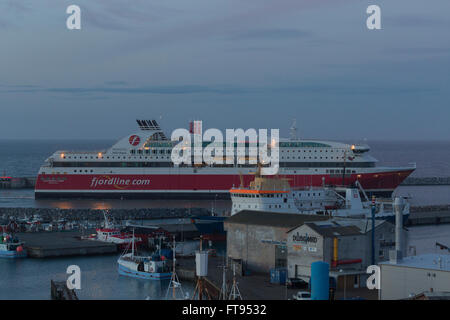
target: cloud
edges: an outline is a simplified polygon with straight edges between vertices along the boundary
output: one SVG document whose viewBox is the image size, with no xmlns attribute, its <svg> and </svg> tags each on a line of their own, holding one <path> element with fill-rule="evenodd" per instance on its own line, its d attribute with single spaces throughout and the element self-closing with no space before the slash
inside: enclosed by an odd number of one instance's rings
<svg viewBox="0 0 450 320">
<path fill-rule="evenodd" d="M 29 86 L 19 86 L 9 87 L 5 90 L 0 89 L 0 93 L 41 93 L 64 94 L 75 97 L 93 97 L 100 96 L 104 99 L 108 95 L 115 95 L 119 94 L 130 95 L 143 95 L 147 94 L 170 95 L 203 94 L 237 95 L 244 94 L 307 94 L 350 95 L 365 95 L 370 96 L 375 95 L 398 94 L 427 93 L 439 91 L 439 88 L 430 88 L 415 86 L 403 86 L 381 85 L 376 84 L 370 85 L 361 85 L 350 83 L 346 85 L 338 84 L 310 84 L 306 85 L 300 84 L 288 86 L 253 87 L 249 86 L 216 85 L 212 86 L 204 85 L 181 85 L 159 86 L 123 87 L 122 86 L 86 87 L 58 87 L 48 88 Z"/>
<path fill-rule="evenodd" d="M 450 52 L 450 48 L 442 47 L 411 47 L 407 48 L 403 47 L 399 47 L 395 48 L 390 48 L 385 50 L 385 52 L 393 54 L 397 54 L 418 55 L 438 55 L 443 54 L 447 56 Z"/>
<path fill-rule="evenodd" d="M 126 86 L 129 84 L 125 81 L 106 81 L 105 83 L 106 85 L 115 86 Z"/>
<path fill-rule="evenodd" d="M 248 92 L 247 89 L 231 86 L 225 86 L 187 85 L 157 86 L 126 87 L 122 87 L 120 82 L 114 82 L 117 83 L 111 86 L 87 87 L 56 87 L 50 88 L 27 86 L 4 86 L 8 89 L 2 90 L 0 88 L 0 93 L 61 93 L 77 95 L 96 94 L 176 94 L 174 95 L 183 94 L 212 93 L 215 94 L 238 94 Z"/>
<path fill-rule="evenodd" d="M 85 4 L 82 12 L 83 20 L 87 26 L 93 26 L 102 29 L 120 31 L 130 31 L 135 30 L 141 26 L 155 23 L 175 13 L 180 12 L 180 10 L 163 6 L 155 5 L 148 3 L 148 1 L 134 0 L 132 5 L 131 3 L 120 0 L 108 0 L 110 1 L 100 2 L 94 4 L 90 3 L 89 5 Z"/>
<path fill-rule="evenodd" d="M 312 34 L 312 32 L 302 30 L 294 29 L 262 29 L 260 30 L 253 30 L 242 32 L 231 37 L 231 40 L 247 40 L 252 39 L 271 40 L 275 40 L 294 39 L 310 37 Z"/>
<path fill-rule="evenodd" d="M 384 17 L 384 24 L 387 25 L 397 26 L 410 28 L 413 27 L 450 27 L 450 20 L 446 19 L 441 19 L 436 17 L 430 18 L 432 17 L 420 16 L 414 16 L 400 15 L 402 16 Z"/>
</svg>

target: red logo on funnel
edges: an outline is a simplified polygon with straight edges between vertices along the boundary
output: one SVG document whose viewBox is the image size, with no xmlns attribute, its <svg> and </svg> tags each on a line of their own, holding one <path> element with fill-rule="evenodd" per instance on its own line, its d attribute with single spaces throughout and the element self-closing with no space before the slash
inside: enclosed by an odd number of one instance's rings
<svg viewBox="0 0 450 320">
<path fill-rule="evenodd" d="M 140 142 L 140 137 L 136 135 L 132 135 L 131 137 L 130 135 L 129 142 L 130 144 L 134 146 L 137 146 Z"/>
</svg>

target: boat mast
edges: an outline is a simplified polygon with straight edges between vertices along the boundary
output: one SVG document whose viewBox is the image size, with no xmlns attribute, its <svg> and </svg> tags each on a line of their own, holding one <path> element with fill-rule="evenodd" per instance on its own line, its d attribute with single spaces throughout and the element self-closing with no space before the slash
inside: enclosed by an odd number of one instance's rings
<svg viewBox="0 0 450 320">
<path fill-rule="evenodd" d="M 181 283 L 180 282 L 176 273 L 176 253 L 175 234 L 173 237 L 173 249 L 172 247 L 173 253 L 173 267 L 171 279 L 166 293 L 166 299 L 168 299 L 169 295 L 170 289 L 172 289 L 172 297 L 175 301 L 176 299 L 176 289 L 178 288 L 181 294 L 181 298 L 183 298 L 184 294 Z"/>
<path fill-rule="evenodd" d="M 232 286 L 228 300 L 243 300 L 239 289 L 238 287 L 238 283 L 236 280 L 236 274 L 235 267 L 235 263 L 233 263 L 233 282 Z"/>
<path fill-rule="evenodd" d="M 347 152 L 345 149 L 344 154 L 343 170 L 342 179 L 342 185 L 345 186 L 345 180 L 346 168 L 346 164 Z"/>
<path fill-rule="evenodd" d="M 176 265 L 176 259 L 175 257 L 176 253 L 175 236 L 173 238 L 173 279 L 175 282 L 176 269 L 175 271 Z M 176 288 L 177 287 L 173 286 L 173 298 L 175 301 L 176 297 Z"/>
<path fill-rule="evenodd" d="M 134 251 L 135 253 L 134 245 L 135 233 L 135 229 L 133 228 L 132 243 L 132 257 L 134 257 Z"/>
</svg>

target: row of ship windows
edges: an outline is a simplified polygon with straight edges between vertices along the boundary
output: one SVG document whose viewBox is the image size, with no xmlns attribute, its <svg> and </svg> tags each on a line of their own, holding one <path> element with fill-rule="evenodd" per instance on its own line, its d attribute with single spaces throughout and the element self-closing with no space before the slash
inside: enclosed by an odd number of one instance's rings
<svg viewBox="0 0 450 320">
<path fill-rule="evenodd" d="M 237 197 L 252 198 L 283 198 L 283 196 L 282 194 L 238 194 L 240 193 L 234 195 Z M 317 196 L 321 196 L 321 193 L 319 192 L 318 191 Z M 310 197 L 311 195 L 311 193 L 307 193 L 307 196 Z M 317 193 L 313 193 L 312 194 L 315 198 L 316 194 Z M 288 198 L 284 198 L 284 202 L 286 202 Z M 301 197 L 301 193 L 300 194 L 299 192 L 298 197 Z M 295 197 L 295 193 L 293 193 L 293 197 Z"/>
<path fill-rule="evenodd" d="M 331 146 L 326 144 L 313 142 L 279 142 L 279 147 L 282 148 L 332 148 Z M 166 143 L 158 142 L 147 142 L 143 147 L 154 148 L 170 148 L 179 143 L 177 142 L 164 142 Z M 248 141 L 244 143 L 238 143 L 234 142 L 233 146 L 235 147 L 243 145 L 247 146 L 250 145 Z M 215 143 L 215 145 L 213 141 L 212 145 L 219 147 L 223 147 L 226 146 L 226 143 Z M 211 142 L 205 141 L 200 146 L 205 147 L 211 145 Z M 190 144 L 194 147 L 194 142 Z M 257 142 L 256 145 L 260 145 Z"/>
<path fill-rule="evenodd" d="M 131 151 L 130 149 L 130 154 L 134 155 L 137 154 L 171 154 L 172 150 L 170 149 L 144 149 L 146 150 L 138 149 L 132 149 Z M 300 150 L 300 149 L 296 151 L 294 150 L 291 151 L 293 153 L 297 152 L 298 153 L 302 152 L 305 153 L 310 153 L 314 152 L 315 153 L 320 152 L 321 154 L 324 150 L 313 150 L 315 151 L 309 150 Z M 290 151 L 291 150 L 285 150 L 281 149 L 280 151 L 289 153 Z M 336 152 L 341 152 L 343 155 L 345 151 L 344 152 L 340 150 L 336 150 Z M 334 152 L 334 150 L 330 150 L 330 154 Z M 328 153 L 328 149 L 323 152 Z M 214 156 L 214 150 L 212 153 L 213 153 Z"/>
<path fill-rule="evenodd" d="M 315 156 L 315 157 L 310 156 L 308 157 L 303 157 L 303 159 L 328 159 L 328 157 L 319 157 Z M 302 157 L 292 157 L 292 159 L 302 159 Z M 344 157 L 336 157 L 336 160 L 340 159 L 344 159 Z M 290 157 L 286 157 L 286 159 L 290 159 Z M 334 157 L 330 157 L 330 159 L 334 159 Z M 283 159 L 284 159 L 284 157 L 280 158 Z"/>
<path fill-rule="evenodd" d="M 270 210 L 272 207 L 276 209 L 277 208 L 282 208 L 282 206 L 280 205 L 269 205 Z M 252 209 L 251 205 L 247 205 L 248 210 L 249 209 Z M 254 208 L 256 209 L 259 207 L 256 205 L 254 205 Z M 241 208 L 241 205 L 234 205 L 237 206 L 239 208 Z M 290 209 L 291 207 L 290 205 L 286 206 Z"/>
<path fill-rule="evenodd" d="M 271 208 L 278 209 L 276 208 L 281 209 L 282 207 L 282 205 L 268 205 L 269 209 L 273 209 Z M 247 208 L 250 209 L 251 209 L 251 205 L 247 205 Z M 259 207 L 256 205 L 254 205 L 254 208 L 256 209 Z M 289 209 L 292 207 L 289 205 L 287 205 L 287 208 Z M 241 208 L 241 205 L 234 205 L 237 206 L 239 208 Z M 314 204 L 310 203 L 310 207 L 314 206 L 312 205 Z M 302 207 L 303 207 L 303 204 L 299 205 Z M 324 204 L 320 203 L 321 206 Z"/>
<path fill-rule="evenodd" d="M 100 160 L 109 159 L 119 159 L 117 160 L 124 159 L 135 159 L 138 157 L 122 156 L 105 156 L 107 157 L 101 156 L 102 157 L 96 156 L 97 157 L 89 156 L 91 157 L 83 156 L 85 157 L 79 156 L 80 157 L 74 156 L 68 156 L 62 155 L 61 158 L 64 159 L 102 159 Z M 169 156 L 161 156 L 161 159 L 168 159 L 171 157 Z M 154 158 L 158 159 L 158 155 Z M 140 159 L 143 159 L 143 157 L 140 157 Z M 153 157 L 151 157 L 149 158 L 153 159 Z M 145 159 L 148 159 L 146 156 Z"/>
<path fill-rule="evenodd" d="M 53 167 L 174 167 L 174 163 L 169 161 L 135 162 L 121 162 L 117 161 L 113 162 L 81 162 L 59 161 L 54 161 L 52 164 Z M 375 163 L 365 162 L 346 163 L 340 162 L 280 162 L 280 167 L 287 168 L 339 168 L 373 167 Z M 344 173 L 342 169 L 328 169 L 326 173 Z M 213 167 L 234 167 L 234 164 L 214 164 Z M 255 167 L 255 164 L 238 164 L 237 167 Z M 198 167 L 203 167 L 208 166 L 205 162 L 201 165 L 195 165 Z M 346 173 L 355 173 L 355 170 L 346 170 Z M 189 166 L 184 164 L 179 166 Z"/>
<path fill-rule="evenodd" d="M 327 173 L 344 174 L 343 170 L 326 170 L 326 174 Z M 93 170 L 91 169 L 89 170 L 73 170 L 74 173 L 84 173 L 82 172 L 89 173 L 87 172 L 93 173 Z M 346 170 L 346 177 L 347 177 L 352 173 L 356 173 L 356 171 L 354 170 Z M 56 172 L 56 174 L 60 174 L 60 172 Z M 64 174 L 67 174 L 67 172 L 64 172 Z M 113 173 L 111 170 L 110 173 Z M 318 195 L 320 196 L 320 192 Z M 318 169 L 314 170 L 317 171 L 317 170 Z M 293 172 L 296 173 L 296 171 Z M 45 174 L 45 172 L 42 173 Z M 316 195 L 314 194 L 313 194 L 314 196 Z M 269 196 L 264 196 L 267 197 Z M 308 195 L 309 197 L 309 194 Z"/>
<path fill-rule="evenodd" d="M 304 157 L 299 156 L 297 157 L 286 157 L 286 159 L 293 159 L 291 160 L 300 159 L 334 159 L 338 160 L 340 159 L 344 160 L 346 158 L 344 157 L 338 156 L 334 157 L 332 156 L 328 158 L 329 157 L 321 157 L 313 156 L 315 157 L 309 156 L 310 157 L 302 156 Z M 101 159 L 101 160 L 108 159 L 137 159 L 137 157 L 136 156 L 130 157 L 131 156 L 126 157 L 126 156 L 121 157 L 121 156 L 114 157 L 114 156 L 110 157 L 108 156 L 104 157 L 100 157 L 96 156 L 96 157 L 91 156 L 90 159 Z M 64 156 L 61 158 L 66 159 L 78 159 L 76 156 L 72 157 L 72 156 Z M 168 156 L 162 156 L 159 158 L 164 159 L 169 159 L 172 157 Z M 141 159 L 149 159 L 148 157 L 142 157 L 142 156 L 138 158 Z M 158 156 L 154 157 L 151 156 L 150 159 L 154 159 L 158 159 Z M 89 159 L 89 157 L 85 156 L 84 159 L 88 159 Z M 284 155 L 283 157 L 282 155 L 281 159 L 285 159 Z M 83 159 L 80 155 L 79 159 Z M 159 154 L 163 154 L 165 153 L 161 153 Z M 214 154 L 211 155 L 214 156 Z M 267 155 L 270 156 L 270 154 Z"/>
<path fill-rule="evenodd" d="M 134 155 L 136 154 L 140 155 L 145 154 L 171 154 L 172 150 L 170 149 L 144 149 L 146 150 L 138 149 L 132 149 L 131 151 L 130 149 L 130 154 Z M 328 154 L 328 150 L 321 150 L 323 149 L 317 150 L 300 150 L 300 149 L 296 151 L 295 150 L 289 151 L 291 150 L 283 150 L 281 149 L 282 154 L 284 152 L 290 153 L 289 152 L 295 153 L 295 152 L 299 153 L 301 152 L 306 153 L 310 153 L 314 152 L 315 153 L 319 152 L 322 153 L 323 151 Z M 101 157 L 97 156 L 96 157 L 92 156 L 88 157 L 89 156 L 67 156 L 68 159 L 89 159 L 87 158 L 94 159 L 103 159 L 102 155 Z M 117 156 L 117 159 L 121 159 L 121 158 L 125 159 L 127 157 L 123 157 Z M 335 151 L 331 148 L 330 153 L 332 153 Z M 341 150 L 336 150 L 336 152 L 340 152 L 343 154 Z M 63 154 L 62 158 L 66 158 L 65 154 L 64 156 Z M 105 158 L 110 159 L 109 155 Z M 113 155 L 112 159 L 116 158 Z"/>
</svg>

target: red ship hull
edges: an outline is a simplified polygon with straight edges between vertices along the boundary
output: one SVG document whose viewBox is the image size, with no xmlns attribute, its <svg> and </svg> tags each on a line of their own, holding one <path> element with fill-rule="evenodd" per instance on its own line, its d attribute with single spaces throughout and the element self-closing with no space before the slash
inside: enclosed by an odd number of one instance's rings
<svg viewBox="0 0 450 320">
<path fill-rule="evenodd" d="M 240 176 L 235 174 L 185 174 L 181 175 L 169 174 L 134 175 L 118 174 L 102 175 L 88 174 L 84 175 L 70 174 L 40 174 L 37 179 L 35 190 L 36 198 L 76 197 L 127 198 L 176 198 L 180 199 L 207 198 L 229 198 L 229 189 L 240 184 Z M 343 176 L 338 174 L 332 175 L 328 174 L 294 175 L 279 175 L 289 179 L 292 188 L 312 186 L 333 185 L 337 186 L 344 185 L 352 185 L 357 179 L 369 195 L 373 194 L 379 196 L 389 196 L 401 182 L 415 170 L 409 169 L 388 171 L 381 171 L 374 173 L 354 173 Z M 248 185 L 254 178 L 254 174 L 243 175 L 244 184 Z"/>
</svg>

